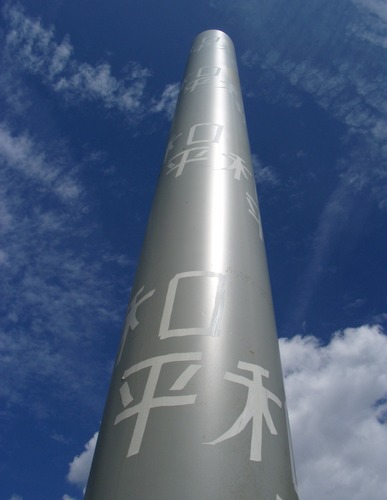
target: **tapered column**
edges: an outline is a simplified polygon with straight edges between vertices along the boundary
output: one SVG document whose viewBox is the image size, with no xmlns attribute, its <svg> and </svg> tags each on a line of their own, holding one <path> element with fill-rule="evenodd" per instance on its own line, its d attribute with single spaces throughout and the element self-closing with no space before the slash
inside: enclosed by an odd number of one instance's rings
<svg viewBox="0 0 387 500">
<path fill-rule="evenodd" d="M 298 498 L 295 490 L 284 389 L 263 237 L 233 42 L 223 32 L 212 30 L 200 34 L 194 41 L 179 98 L 133 290 L 124 326 L 85 498 L 89 500 L 125 499 L 164 500 L 229 500 L 242 499 L 293 500 Z"/>
</svg>

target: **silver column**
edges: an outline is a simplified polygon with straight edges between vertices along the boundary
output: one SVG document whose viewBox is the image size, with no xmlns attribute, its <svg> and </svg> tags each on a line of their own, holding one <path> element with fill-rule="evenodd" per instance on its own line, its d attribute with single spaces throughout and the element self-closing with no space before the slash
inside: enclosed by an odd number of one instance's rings
<svg viewBox="0 0 387 500">
<path fill-rule="evenodd" d="M 263 237 L 233 42 L 223 32 L 212 30 L 201 33 L 194 41 L 180 94 L 130 303 L 128 309 L 85 498 L 89 500 L 205 500 L 263 499 L 272 500 L 297 500 L 292 462 L 283 382 Z"/>
</svg>

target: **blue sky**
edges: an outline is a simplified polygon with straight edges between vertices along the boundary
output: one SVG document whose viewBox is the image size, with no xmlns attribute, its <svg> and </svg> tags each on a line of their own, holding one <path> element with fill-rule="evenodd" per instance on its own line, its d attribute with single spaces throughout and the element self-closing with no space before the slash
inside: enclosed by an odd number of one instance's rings
<svg viewBox="0 0 387 500">
<path fill-rule="evenodd" d="M 236 49 L 272 283 L 301 499 L 361 500 L 386 498 L 385 451 L 387 447 L 387 298 L 386 294 L 387 204 L 387 0 L 213 0 L 190 2 L 144 0 L 24 1 L 2 3 L 0 23 L 0 500 L 80 500 L 88 471 L 148 215 L 157 182 L 179 86 L 193 38 L 206 28 L 222 29 L 233 39 Z"/>
</svg>

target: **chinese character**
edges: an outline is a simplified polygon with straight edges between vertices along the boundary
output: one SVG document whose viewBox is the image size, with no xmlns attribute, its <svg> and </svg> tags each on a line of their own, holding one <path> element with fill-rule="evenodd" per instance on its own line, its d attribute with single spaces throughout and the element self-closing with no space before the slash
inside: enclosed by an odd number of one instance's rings
<svg viewBox="0 0 387 500">
<path fill-rule="evenodd" d="M 249 213 L 251 214 L 258 224 L 259 228 L 259 234 L 261 241 L 263 241 L 263 237 L 262 226 L 259 211 L 257 202 L 256 202 L 250 194 L 246 192 L 246 199 L 249 206 Z"/>
<path fill-rule="evenodd" d="M 239 384 L 246 386 L 248 390 L 246 405 L 242 413 L 229 430 L 213 441 L 205 444 L 209 444 L 214 445 L 231 438 L 235 436 L 241 432 L 252 419 L 252 433 L 250 453 L 250 460 L 255 461 L 261 461 L 262 433 L 263 419 L 264 419 L 272 435 L 278 435 L 269 410 L 269 399 L 281 408 L 282 404 L 279 398 L 263 386 L 262 381 L 262 377 L 269 378 L 269 372 L 261 367 L 257 365 L 239 361 L 238 366 L 241 370 L 250 371 L 253 375 L 252 380 L 246 377 L 228 372 L 224 375 L 224 379 Z"/>
<path fill-rule="evenodd" d="M 202 357 L 202 352 L 192 352 L 188 353 L 175 353 L 151 358 L 134 365 L 125 371 L 122 378 L 124 380 L 128 378 L 133 374 L 150 367 L 150 369 L 143 394 L 142 400 L 137 404 L 129 406 L 133 401 L 128 382 L 124 382 L 120 388 L 120 395 L 122 404 L 125 409 L 117 415 L 114 424 L 115 425 L 128 418 L 137 415 L 135 426 L 129 447 L 127 457 L 137 454 L 139 452 L 150 412 L 151 408 L 188 405 L 195 403 L 196 398 L 196 394 L 176 396 L 166 396 L 156 397 L 154 396 L 163 365 L 170 363 L 193 361 L 200 361 Z M 179 391 L 185 388 L 188 383 L 201 367 L 199 364 L 190 364 L 181 374 L 170 388 L 170 391 Z"/>
<path fill-rule="evenodd" d="M 222 88 L 227 90 L 230 94 L 234 96 L 235 100 L 239 98 L 239 95 L 236 88 L 235 87 L 231 82 L 227 81 L 221 81 L 219 86 L 216 88 Z"/>
<path fill-rule="evenodd" d="M 222 125 L 210 123 L 200 123 L 190 127 L 188 138 L 186 143 L 187 149 L 186 149 L 170 158 L 166 166 L 167 170 L 167 175 L 176 170 L 175 177 L 179 177 L 187 164 L 208 161 L 208 154 L 210 150 L 210 145 L 219 142 L 223 128 Z M 173 137 L 168 146 L 167 152 L 174 147 L 173 141 L 177 139 L 181 134 Z M 201 144 L 198 146 L 194 146 L 197 144 Z"/>
<path fill-rule="evenodd" d="M 176 174 L 175 177 L 179 177 L 183 172 L 186 165 L 190 163 L 201 162 L 209 159 L 207 155 L 210 147 L 197 147 L 186 150 L 182 151 L 184 152 L 179 153 L 171 158 L 166 166 L 167 170 L 167 175 L 176 170 Z"/>
<path fill-rule="evenodd" d="M 149 292 L 140 299 L 138 300 L 139 295 L 143 292 L 145 286 L 142 286 L 139 291 L 138 291 L 129 305 L 124 325 L 124 331 L 122 337 L 120 349 L 116 364 L 116 366 L 120 362 L 125 345 L 127 337 L 129 330 L 134 330 L 138 326 L 139 322 L 136 315 L 138 307 L 145 301 L 151 297 L 154 293 L 155 289 Z"/>
<path fill-rule="evenodd" d="M 218 143 L 223 130 L 223 126 L 218 124 L 212 123 L 199 123 L 190 127 L 190 131 L 188 136 L 187 145 L 190 145 L 198 143 Z"/>
<path fill-rule="evenodd" d="M 219 86 L 218 84 L 217 88 L 219 88 L 226 89 L 228 93 L 229 93 L 234 97 L 234 101 L 236 105 L 238 113 L 242 113 L 242 109 L 241 100 L 237 90 L 233 84 L 231 82 L 227 81 L 221 81 Z"/>
<path fill-rule="evenodd" d="M 241 174 L 247 179 L 248 179 L 248 175 L 252 175 L 244 160 L 239 156 L 233 153 L 222 154 L 233 161 L 232 162 L 226 169 L 229 170 L 235 170 L 234 178 L 238 180 L 242 179 L 241 178 Z"/>
<path fill-rule="evenodd" d="M 210 83 L 211 79 L 210 77 L 200 77 L 193 80 L 187 82 L 185 81 L 183 85 L 183 93 L 192 92 L 200 85 L 204 85 Z"/>
<path fill-rule="evenodd" d="M 208 47 L 209 46 L 213 43 L 217 43 L 220 39 L 220 37 L 215 35 L 216 36 L 212 35 L 213 36 L 207 36 L 203 37 L 199 45 L 191 49 L 192 54 L 193 53 L 201 51 L 204 47 Z"/>
<path fill-rule="evenodd" d="M 177 274 L 169 281 L 162 318 L 160 323 L 159 336 L 161 340 L 171 337 L 194 335 L 205 336 L 215 336 L 219 335 L 225 298 L 226 283 L 224 275 L 207 271 L 190 271 Z"/>
<path fill-rule="evenodd" d="M 183 92 L 185 93 L 189 92 L 193 92 L 198 86 L 210 83 L 211 79 L 220 75 L 221 67 L 202 66 L 198 71 L 193 80 L 190 80 L 192 74 L 187 77 L 183 83 Z"/>
<path fill-rule="evenodd" d="M 170 151 L 175 147 L 175 143 L 179 137 L 180 137 L 184 134 L 180 133 L 173 136 L 172 136 L 168 143 L 164 159 L 165 162 L 167 158 Z"/>
</svg>

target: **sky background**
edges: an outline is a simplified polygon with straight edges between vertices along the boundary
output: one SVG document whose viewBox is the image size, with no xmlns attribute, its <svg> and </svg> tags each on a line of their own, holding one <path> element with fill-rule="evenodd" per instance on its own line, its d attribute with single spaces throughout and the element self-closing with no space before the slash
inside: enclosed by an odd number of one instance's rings
<svg viewBox="0 0 387 500">
<path fill-rule="evenodd" d="M 264 231 L 284 370 L 300 496 L 300 500 L 385 500 L 387 496 L 386 452 L 387 448 L 387 265 L 387 0 L 108 0 L 26 0 L 1 3 L 0 20 L 0 500 L 80 500 L 88 472 L 148 216 L 156 187 L 179 87 L 193 38 L 201 31 L 213 28 L 224 30 L 235 43 Z"/>
</svg>

